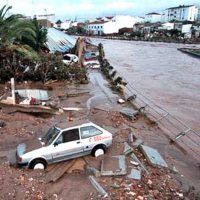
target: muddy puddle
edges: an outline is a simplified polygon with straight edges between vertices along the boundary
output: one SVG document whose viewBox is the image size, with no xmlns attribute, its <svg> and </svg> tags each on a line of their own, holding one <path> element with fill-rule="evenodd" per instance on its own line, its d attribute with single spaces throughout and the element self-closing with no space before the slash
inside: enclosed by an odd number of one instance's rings
<svg viewBox="0 0 200 200">
<path fill-rule="evenodd" d="M 103 43 L 106 55 L 106 57 L 114 68 L 127 79 L 132 86 L 150 99 L 176 116 L 197 131 L 200 132 L 200 126 L 199 124 L 200 118 L 200 59 L 183 53 L 177 50 L 177 48 L 190 47 L 196 47 L 200 48 L 200 45 L 178 44 L 149 42 L 131 41 L 109 40 L 93 38 L 91 39 L 94 44 Z"/>
</svg>

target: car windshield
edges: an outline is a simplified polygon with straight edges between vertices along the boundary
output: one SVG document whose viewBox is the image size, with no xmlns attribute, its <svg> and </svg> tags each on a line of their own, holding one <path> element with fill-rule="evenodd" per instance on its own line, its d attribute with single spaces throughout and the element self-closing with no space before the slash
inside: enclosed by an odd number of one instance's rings
<svg viewBox="0 0 200 200">
<path fill-rule="evenodd" d="M 53 128 L 50 128 L 46 134 L 42 139 L 42 140 L 45 144 L 46 145 L 50 145 L 58 135 L 60 132 L 61 131 L 57 128 L 55 127 L 51 127 Z"/>
</svg>

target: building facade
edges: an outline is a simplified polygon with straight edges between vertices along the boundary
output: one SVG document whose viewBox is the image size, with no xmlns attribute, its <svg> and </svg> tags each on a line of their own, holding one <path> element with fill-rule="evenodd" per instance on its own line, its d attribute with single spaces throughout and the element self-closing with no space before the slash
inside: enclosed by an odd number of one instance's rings
<svg viewBox="0 0 200 200">
<path fill-rule="evenodd" d="M 181 5 L 183 6 L 173 7 L 169 8 L 165 10 L 165 20 L 166 22 L 173 21 L 173 20 L 176 21 L 196 21 L 198 16 L 198 8 L 194 5 L 187 5 L 189 6 Z"/>
<path fill-rule="evenodd" d="M 162 14 L 153 12 L 154 13 L 150 13 L 146 14 L 145 19 L 146 22 L 152 23 L 161 22 L 162 20 Z"/>
<path fill-rule="evenodd" d="M 132 28 L 136 21 L 135 18 L 134 18 L 130 16 L 114 16 L 116 17 L 111 17 L 97 18 L 95 22 L 93 22 L 89 23 L 86 27 L 87 33 L 91 35 L 98 35 L 111 34 L 118 33 L 120 29 L 125 28 Z"/>
</svg>

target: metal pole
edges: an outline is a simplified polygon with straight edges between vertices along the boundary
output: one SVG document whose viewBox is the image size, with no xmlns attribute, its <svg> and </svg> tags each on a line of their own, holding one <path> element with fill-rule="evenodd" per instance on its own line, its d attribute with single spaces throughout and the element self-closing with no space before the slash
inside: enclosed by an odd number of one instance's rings
<svg viewBox="0 0 200 200">
<path fill-rule="evenodd" d="M 11 78 L 11 82 L 12 96 L 13 104 L 16 104 L 15 89 L 15 83 L 14 78 Z"/>
</svg>

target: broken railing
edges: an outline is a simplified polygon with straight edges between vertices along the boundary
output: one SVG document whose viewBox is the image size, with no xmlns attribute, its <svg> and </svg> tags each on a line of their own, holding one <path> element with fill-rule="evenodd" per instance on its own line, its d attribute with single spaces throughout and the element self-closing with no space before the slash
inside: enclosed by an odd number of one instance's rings
<svg viewBox="0 0 200 200">
<path fill-rule="evenodd" d="M 116 85 L 116 80 L 119 78 L 122 86 L 124 81 L 126 83 L 125 90 L 124 88 L 125 97 L 127 97 L 127 101 L 130 101 L 135 106 L 144 114 L 155 123 L 155 122 L 167 132 L 167 136 L 171 142 L 175 142 L 181 147 L 192 155 L 200 161 L 200 134 L 195 131 L 190 127 L 183 122 L 172 114 L 153 102 L 148 98 L 142 94 L 131 85 L 130 85 L 128 81 L 113 68 L 105 57 L 104 49 L 102 44 L 99 44 L 98 48 L 99 50 L 99 59 L 101 66 L 101 70 L 104 74 L 107 77 Z"/>
<path fill-rule="evenodd" d="M 127 80 L 123 78 L 127 83 L 126 87 L 125 88 L 125 94 L 138 109 L 144 113 L 153 121 L 162 126 L 167 132 L 169 137 L 172 142 L 176 142 L 181 145 L 185 149 L 197 158 L 200 159 L 200 134 L 195 131 L 190 127 L 183 122 L 172 114 L 153 102 L 148 98 L 142 94 L 132 86 L 129 84 Z"/>
</svg>

